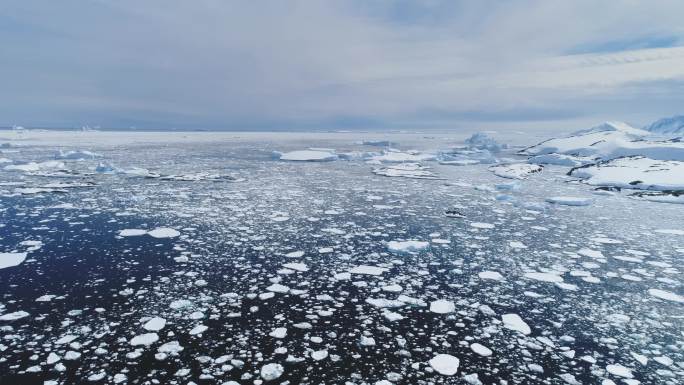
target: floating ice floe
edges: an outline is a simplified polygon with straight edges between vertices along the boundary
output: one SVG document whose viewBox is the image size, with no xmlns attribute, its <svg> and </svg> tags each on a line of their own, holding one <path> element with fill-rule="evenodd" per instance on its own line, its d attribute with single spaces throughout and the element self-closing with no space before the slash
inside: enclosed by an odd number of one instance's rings
<svg viewBox="0 0 684 385">
<path fill-rule="evenodd" d="M 563 282 L 563 278 L 560 275 L 551 273 L 541 272 L 529 272 L 524 274 L 524 277 L 535 280 L 544 282 L 555 283 Z"/>
<path fill-rule="evenodd" d="M 283 267 L 296 271 L 302 272 L 306 272 L 309 270 L 305 263 L 287 263 L 283 265 Z"/>
<path fill-rule="evenodd" d="M 468 159 L 464 159 L 460 160 L 445 160 L 439 161 L 439 164 L 444 165 L 465 166 L 476 165 L 482 163 L 478 160 Z"/>
<path fill-rule="evenodd" d="M 660 299 L 680 303 L 684 303 L 684 296 L 679 295 L 675 293 L 659 289 L 649 289 L 648 292 L 650 295 Z"/>
<path fill-rule="evenodd" d="M 27 252 L 4 252 L 0 254 L 0 269 L 17 266 L 23 262 L 27 256 Z"/>
<path fill-rule="evenodd" d="M 28 317 L 30 315 L 28 312 L 22 311 L 16 311 L 18 312 L 14 312 L 0 315 L 0 321 L 13 321 L 18 320 L 22 318 Z"/>
<path fill-rule="evenodd" d="M 380 267 L 364 265 L 360 265 L 360 266 L 353 267 L 353 268 L 349 270 L 349 273 L 354 274 L 371 275 L 376 276 L 382 275 L 388 269 Z"/>
<path fill-rule="evenodd" d="M 387 150 L 389 151 L 384 151 L 379 155 L 372 156 L 369 160 L 370 162 L 379 163 L 414 163 L 424 161 L 436 160 L 436 155 L 428 153 L 424 153 L 417 151 L 407 151 Z"/>
<path fill-rule="evenodd" d="M 156 238 L 172 238 L 180 236 L 180 232 L 172 228 L 167 228 L 161 227 L 163 228 L 156 228 L 146 233 L 150 236 Z"/>
<path fill-rule="evenodd" d="M 619 364 L 612 364 L 606 366 L 606 371 L 616 376 L 624 378 L 629 378 L 627 379 L 633 378 L 632 370 Z"/>
<path fill-rule="evenodd" d="M 400 177 L 416 179 L 442 179 L 431 171 L 429 171 L 429 167 L 421 165 L 417 163 L 401 163 L 399 164 L 391 165 L 383 167 L 373 168 L 372 172 L 377 175 L 392 177 Z"/>
<path fill-rule="evenodd" d="M 102 156 L 102 155 L 86 150 L 71 150 L 67 151 L 59 150 L 55 155 L 55 159 L 64 159 L 75 160 L 90 159 L 94 159 Z"/>
<path fill-rule="evenodd" d="M 282 376 L 284 372 L 284 368 L 282 365 L 275 363 L 271 363 L 265 365 L 261 368 L 260 373 L 261 378 L 265 381 L 272 381 L 277 379 Z"/>
<path fill-rule="evenodd" d="M 416 253 L 428 249 L 430 244 L 425 241 L 410 240 L 406 241 L 392 241 L 388 242 L 387 247 L 390 252 L 397 254 Z"/>
<path fill-rule="evenodd" d="M 158 341 L 159 337 L 157 333 L 146 333 L 144 334 L 138 335 L 134 337 L 130 340 L 130 344 L 133 346 L 140 346 L 138 345 L 148 346 Z"/>
<path fill-rule="evenodd" d="M 166 324 L 166 320 L 164 318 L 158 317 L 154 317 L 149 320 L 143 325 L 143 328 L 149 331 L 158 331 L 164 328 Z"/>
<path fill-rule="evenodd" d="M 473 222 L 469 224 L 471 227 L 479 229 L 492 229 L 496 226 L 494 224 L 481 222 Z"/>
<path fill-rule="evenodd" d="M 483 271 L 479 273 L 478 272 L 478 277 L 481 279 L 493 280 L 500 281 L 504 280 L 504 277 L 499 273 L 495 271 Z"/>
<path fill-rule="evenodd" d="M 474 343 L 470 345 L 471 350 L 477 354 L 485 357 L 490 356 L 493 354 L 492 350 L 481 344 L 478 343 Z"/>
<path fill-rule="evenodd" d="M 140 236 L 144 235 L 148 233 L 147 230 L 137 229 L 124 229 L 119 231 L 119 236 L 126 237 L 136 236 Z"/>
<path fill-rule="evenodd" d="M 430 303 L 430 311 L 436 313 L 440 314 L 444 314 L 453 313 L 455 310 L 455 303 L 451 301 L 445 300 L 436 300 Z"/>
<path fill-rule="evenodd" d="M 31 172 L 49 170 L 53 170 L 64 169 L 66 166 L 64 162 L 60 161 L 52 160 L 54 161 L 47 161 L 38 163 L 32 162 L 21 164 L 8 165 L 4 167 L 4 170 L 8 171 Z"/>
<path fill-rule="evenodd" d="M 456 374 L 459 368 L 460 362 L 458 358 L 448 354 L 438 354 L 428 361 L 430 365 L 437 373 L 448 376 L 452 376 Z"/>
<path fill-rule="evenodd" d="M 574 197 L 566 196 L 557 196 L 555 197 L 551 197 L 544 199 L 549 203 L 568 206 L 589 206 L 593 201 L 589 198 Z"/>
<path fill-rule="evenodd" d="M 304 161 L 317 162 L 330 161 L 337 160 L 339 156 L 334 153 L 329 151 L 313 150 L 298 150 L 284 153 L 280 155 L 279 159 L 286 161 Z"/>
<path fill-rule="evenodd" d="M 489 167 L 489 170 L 499 177 L 510 179 L 527 179 L 530 175 L 541 172 L 543 170 L 543 166 L 537 164 L 521 163 L 513 163 L 511 164 L 504 164 L 492 166 Z"/>
<path fill-rule="evenodd" d="M 629 189 L 654 190 L 684 190 L 684 161 L 664 160 L 656 160 L 641 156 L 633 156 L 614 159 L 597 163 L 597 164 L 575 168 L 570 171 L 569 175 L 580 178 L 587 184 L 595 186 L 611 186 Z"/>
<path fill-rule="evenodd" d="M 522 319 L 519 315 L 511 313 L 512 314 L 506 314 L 502 315 L 502 321 L 505 328 L 522 333 L 522 334 L 527 335 L 531 333 L 531 329 Z"/>
</svg>

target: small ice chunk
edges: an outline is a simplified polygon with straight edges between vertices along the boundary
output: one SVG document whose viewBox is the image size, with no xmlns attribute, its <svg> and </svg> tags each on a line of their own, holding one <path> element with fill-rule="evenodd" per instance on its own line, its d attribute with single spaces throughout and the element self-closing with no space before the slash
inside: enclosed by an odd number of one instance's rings
<svg viewBox="0 0 684 385">
<path fill-rule="evenodd" d="M 349 273 L 354 274 L 358 274 L 378 276 L 383 274 L 388 269 L 384 268 L 378 267 L 375 266 L 361 265 L 353 268 L 349 270 Z"/>
<path fill-rule="evenodd" d="M 143 328 L 149 331 L 158 331 L 162 329 L 163 329 L 166 324 L 166 320 L 164 318 L 158 317 L 153 317 L 153 318 L 146 322 L 143 326 Z"/>
<path fill-rule="evenodd" d="M 504 280 L 504 277 L 499 273 L 495 271 L 483 271 L 479 273 L 478 274 L 478 275 L 480 279 L 484 279 L 500 281 Z"/>
<path fill-rule="evenodd" d="M 519 315 L 511 313 L 512 314 L 506 314 L 502 315 L 502 320 L 505 328 L 516 331 L 520 332 L 525 335 L 530 335 L 531 331 L 530 327 L 525 323 Z"/>
<path fill-rule="evenodd" d="M 524 277 L 527 278 L 536 280 L 544 282 L 557 283 L 563 282 L 563 278 L 556 274 L 540 272 L 529 272 L 524 274 Z"/>
<path fill-rule="evenodd" d="M 446 314 L 451 313 L 455 311 L 455 306 L 454 302 L 446 300 L 437 300 L 430 303 L 430 311 L 435 313 L 442 314 Z"/>
<path fill-rule="evenodd" d="M 305 263 L 287 263 L 282 266 L 284 267 L 293 270 L 301 272 L 306 272 L 309 270 Z"/>
<path fill-rule="evenodd" d="M 277 284 L 273 284 L 266 288 L 266 290 L 277 293 L 286 293 L 290 291 L 290 288 L 284 285 L 275 283 Z"/>
<path fill-rule="evenodd" d="M 648 292 L 650 295 L 660 299 L 671 301 L 679 303 L 684 303 L 684 296 L 679 295 L 675 293 L 659 289 L 649 289 Z"/>
<path fill-rule="evenodd" d="M 148 346 L 159 340 L 159 337 L 157 333 L 147 333 L 139 335 L 138 335 L 134 337 L 130 340 L 130 344 L 133 346 L 137 346 L 141 345 Z"/>
<path fill-rule="evenodd" d="M 271 332 L 269 334 L 270 336 L 278 339 L 282 339 L 286 337 L 287 335 L 287 328 L 283 327 L 278 327 L 280 328 L 276 328 Z"/>
<path fill-rule="evenodd" d="M 119 236 L 125 237 L 136 236 L 141 236 L 147 234 L 147 230 L 137 229 L 124 229 L 119 231 Z"/>
<path fill-rule="evenodd" d="M 23 252 L 16 253 L 12 252 L 8 253 L 4 252 L 0 254 L 0 269 L 17 266 L 23 262 L 27 258 L 27 253 Z"/>
<path fill-rule="evenodd" d="M 387 247 L 390 252 L 397 254 L 402 254 L 419 252 L 428 248 L 429 248 L 429 242 L 423 241 L 411 240 L 406 241 L 392 241 L 388 242 Z"/>
<path fill-rule="evenodd" d="M 180 232 L 172 228 L 165 228 L 161 227 L 163 228 L 156 228 L 148 232 L 147 234 L 155 238 L 172 238 L 180 236 Z"/>
<path fill-rule="evenodd" d="M 438 354 L 429 361 L 430 366 L 437 372 L 443 375 L 450 376 L 455 375 L 458 371 L 459 366 L 460 362 L 458 358 L 448 354 Z"/>
<path fill-rule="evenodd" d="M 13 321 L 29 316 L 30 314 L 24 311 L 18 311 L 16 312 L 9 313 L 1 315 L 0 316 L 0 321 Z"/>
<path fill-rule="evenodd" d="M 492 351 L 492 350 L 481 344 L 478 343 L 474 343 L 470 345 L 471 350 L 477 354 L 483 356 L 491 356 L 493 352 Z"/>
<path fill-rule="evenodd" d="M 474 228 L 483 229 L 492 229 L 496 226 L 494 224 L 479 222 L 472 222 L 474 223 L 470 223 L 470 226 Z"/>
<path fill-rule="evenodd" d="M 606 366 L 606 371 L 616 376 L 626 378 L 633 378 L 633 375 L 630 369 L 619 364 L 612 364 Z"/>
<path fill-rule="evenodd" d="M 271 381 L 281 377 L 284 372 L 284 368 L 282 365 L 275 363 L 271 363 L 263 366 L 260 371 L 260 374 L 263 380 L 267 381 Z"/>
</svg>

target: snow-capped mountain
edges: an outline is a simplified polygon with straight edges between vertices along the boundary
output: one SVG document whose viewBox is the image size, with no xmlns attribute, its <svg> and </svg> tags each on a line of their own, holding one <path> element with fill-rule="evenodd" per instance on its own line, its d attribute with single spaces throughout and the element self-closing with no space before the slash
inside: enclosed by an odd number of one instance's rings
<svg viewBox="0 0 684 385">
<path fill-rule="evenodd" d="M 590 128 L 577 131 L 572 134 L 575 135 L 580 135 L 592 133 L 603 132 L 619 132 L 624 133 L 629 135 L 640 136 L 644 136 L 649 134 L 649 132 L 632 126 L 624 122 L 618 121 L 608 121 L 598 125 Z"/>
<path fill-rule="evenodd" d="M 644 128 L 652 133 L 661 134 L 672 134 L 677 135 L 684 134 L 684 115 L 670 117 L 661 119 Z"/>
</svg>

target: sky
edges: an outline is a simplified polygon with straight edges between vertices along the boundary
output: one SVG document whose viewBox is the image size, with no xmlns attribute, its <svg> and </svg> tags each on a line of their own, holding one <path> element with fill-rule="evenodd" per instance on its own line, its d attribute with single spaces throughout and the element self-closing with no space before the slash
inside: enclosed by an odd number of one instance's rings
<svg viewBox="0 0 684 385">
<path fill-rule="evenodd" d="M 639 126 L 664 116 L 684 114 L 684 0 L 650 0 L 520 0 L 498 1 L 424 0 L 275 1 L 182 0 L 2 0 L 0 8 L 0 125 L 35 127 L 79 127 L 85 125 L 107 128 L 268 130 L 439 129 L 507 129 L 531 127 L 578 128 L 608 120 L 622 120 Z"/>
</svg>

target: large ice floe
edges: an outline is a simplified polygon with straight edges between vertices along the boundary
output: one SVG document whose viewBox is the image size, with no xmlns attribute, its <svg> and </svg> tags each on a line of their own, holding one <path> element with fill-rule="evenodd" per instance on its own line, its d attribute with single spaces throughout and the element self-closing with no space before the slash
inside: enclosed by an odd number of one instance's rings
<svg viewBox="0 0 684 385">
<path fill-rule="evenodd" d="M 330 151 L 318 150 L 298 150 L 280 154 L 279 159 L 286 161 L 308 161 L 315 162 L 332 161 L 338 159 L 338 155 Z"/>
</svg>

